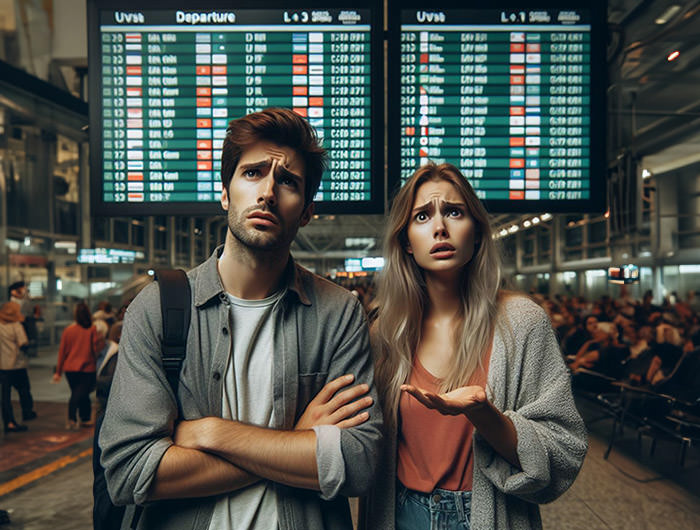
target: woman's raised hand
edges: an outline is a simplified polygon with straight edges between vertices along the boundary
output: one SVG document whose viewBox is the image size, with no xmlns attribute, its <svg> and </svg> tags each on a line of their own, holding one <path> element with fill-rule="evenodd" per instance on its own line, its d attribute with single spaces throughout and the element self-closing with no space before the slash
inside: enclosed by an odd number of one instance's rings
<svg viewBox="0 0 700 530">
<path fill-rule="evenodd" d="M 471 412 L 476 412 L 488 406 L 488 399 L 482 386 L 471 386 L 461 387 L 444 394 L 438 394 L 420 389 L 412 385 L 405 384 L 401 386 L 401 390 L 408 393 L 427 408 L 433 409 L 445 415 L 457 415 L 464 414 L 468 416 Z"/>
</svg>

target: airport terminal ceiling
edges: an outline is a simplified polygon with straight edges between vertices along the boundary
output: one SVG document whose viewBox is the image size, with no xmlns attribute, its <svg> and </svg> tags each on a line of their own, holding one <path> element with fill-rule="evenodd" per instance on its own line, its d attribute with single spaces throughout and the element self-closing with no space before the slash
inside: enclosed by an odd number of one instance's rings
<svg viewBox="0 0 700 530">
<path fill-rule="evenodd" d="M 700 122 L 700 94 L 697 90 L 700 80 L 700 45 L 697 30 L 700 1 L 652 0 L 609 0 L 608 5 L 609 39 L 608 46 L 608 126 L 607 130 L 608 160 L 614 162 L 619 155 L 628 153 L 642 166 L 653 174 L 659 175 L 682 165 L 689 165 L 700 160 L 698 133 Z M 314 221 L 303 231 L 297 242 L 299 249 L 313 253 L 346 249 L 345 238 L 378 238 L 381 231 L 381 216 L 368 216 L 324 215 Z M 79 92 L 78 74 L 87 66 L 87 50 L 83 56 L 56 60 L 50 67 L 54 83 L 59 80 L 77 96 Z M 46 33 L 35 32 L 25 36 L 36 50 L 48 48 Z M 510 225 L 525 216 L 502 214 L 495 216 L 496 229 Z M 58 38 L 68 28 L 56 29 L 54 37 Z M 11 115 L 19 115 L 21 110 L 10 108 Z M 54 6 L 59 7 L 63 2 L 55 1 Z M 681 52 L 673 59 L 672 52 Z"/>
</svg>

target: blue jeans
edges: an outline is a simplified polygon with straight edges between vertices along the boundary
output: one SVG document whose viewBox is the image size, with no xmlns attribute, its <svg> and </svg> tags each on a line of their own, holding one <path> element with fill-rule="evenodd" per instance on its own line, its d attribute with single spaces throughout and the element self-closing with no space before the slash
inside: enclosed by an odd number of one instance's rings
<svg viewBox="0 0 700 530">
<path fill-rule="evenodd" d="M 453 491 L 437 489 L 428 494 L 407 489 L 401 484 L 397 482 L 396 515 L 396 530 L 470 530 L 471 501 L 472 491 Z"/>
</svg>

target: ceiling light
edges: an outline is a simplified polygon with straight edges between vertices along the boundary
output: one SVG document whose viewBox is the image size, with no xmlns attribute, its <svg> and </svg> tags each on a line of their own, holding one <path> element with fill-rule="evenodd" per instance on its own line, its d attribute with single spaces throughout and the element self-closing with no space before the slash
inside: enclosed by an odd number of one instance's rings
<svg viewBox="0 0 700 530">
<path fill-rule="evenodd" d="M 519 226 L 517 225 L 513 225 L 507 230 L 511 233 L 514 233 L 518 231 L 519 230 Z"/>
<path fill-rule="evenodd" d="M 539 224 L 540 220 L 540 218 L 538 217 L 534 217 L 532 220 L 532 222 L 534 225 Z"/>
<path fill-rule="evenodd" d="M 668 61 L 670 62 L 676 59 L 680 54 L 681 53 L 677 50 L 668 55 L 667 60 Z"/>
<path fill-rule="evenodd" d="M 505 228 L 503 229 L 498 233 L 502 236 L 504 236 L 508 235 L 508 229 L 507 231 Z"/>
<path fill-rule="evenodd" d="M 529 228 L 531 225 L 532 224 L 530 220 L 526 220 L 523 222 L 523 226 L 526 228 Z"/>
<path fill-rule="evenodd" d="M 654 22 L 659 25 L 666 24 L 670 20 L 680 11 L 681 7 L 680 5 L 676 5 L 672 5 L 656 18 Z"/>
<path fill-rule="evenodd" d="M 648 169 L 643 169 L 642 172 L 642 178 L 645 179 L 651 178 L 652 174 Z"/>
<path fill-rule="evenodd" d="M 551 219 L 552 219 L 552 215 L 548 213 L 546 213 L 541 215 L 541 220 L 543 221 L 547 221 Z"/>
</svg>

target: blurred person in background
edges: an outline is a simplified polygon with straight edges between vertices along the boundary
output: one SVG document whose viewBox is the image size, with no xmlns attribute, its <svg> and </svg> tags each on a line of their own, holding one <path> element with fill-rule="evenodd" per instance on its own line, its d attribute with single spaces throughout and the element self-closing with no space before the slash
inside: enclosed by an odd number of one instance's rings
<svg viewBox="0 0 700 530">
<path fill-rule="evenodd" d="M 96 376 L 96 361 L 97 355 L 104 346 L 104 338 L 101 338 L 92 322 L 92 318 L 88 307 L 85 303 L 81 302 L 76 305 L 74 313 L 75 322 L 69 325 L 64 331 L 61 338 L 56 369 L 52 380 L 56 383 L 60 381 L 61 375 L 64 371 L 71 390 L 66 428 L 70 430 L 78 430 L 81 425 L 86 426 L 92 426 L 92 415 L 90 395 L 95 386 Z"/>
<path fill-rule="evenodd" d="M 11 387 L 15 388 L 19 395 L 22 410 L 23 422 L 36 418 L 36 414 L 33 409 L 33 400 L 30 389 L 30 384 L 27 371 L 28 361 L 22 350 L 27 343 L 27 337 L 22 324 L 24 318 L 21 313 L 19 304 L 12 302 L 7 302 L 0 307 L 0 379 L 2 390 L 2 414 L 5 433 L 27 431 L 27 426 L 16 423 L 11 400 Z"/>
<path fill-rule="evenodd" d="M 109 329 L 116 321 L 116 316 L 111 304 L 108 301 L 104 300 L 99 303 L 97 309 L 93 314 L 92 317 L 94 321 L 99 320 L 103 320 L 107 325 Z"/>
<path fill-rule="evenodd" d="M 27 336 L 27 343 L 24 348 L 25 354 L 29 357 L 37 357 L 37 342 L 38 336 L 37 319 L 41 317 L 36 315 L 35 308 L 32 307 L 26 285 L 24 281 L 17 281 L 9 286 L 8 291 L 8 295 L 9 301 L 17 303 L 20 307 L 20 311 L 24 319 L 22 325 Z"/>
<path fill-rule="evenodd" d="M 590 314 L 585 317 L 565 335 L 561 342 L 563 355 L 566 357 L 573 356 L 577 356 L 582 347 L 590 343 L 597 331 L 599 322 L 597 316 Z"/>
</svg>

